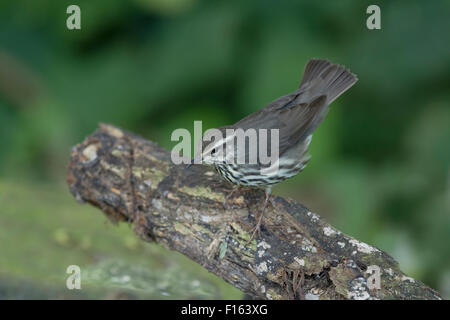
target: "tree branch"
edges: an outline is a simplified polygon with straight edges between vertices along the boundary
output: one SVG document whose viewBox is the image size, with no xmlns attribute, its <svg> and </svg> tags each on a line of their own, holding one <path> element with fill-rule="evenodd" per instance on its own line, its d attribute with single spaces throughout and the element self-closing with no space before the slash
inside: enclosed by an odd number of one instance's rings
<svg viewBox="0 0 450 320">
<path fill-rule="evenodd" d="M 145 241 L 155 241 L 172 250 L 177 250 L 249 295 L 262 299 L 441 299 L 439 293 L 402 273 L 396 261 L 385 252 L 342 233 L 328 224 L 321 218 L 293 200 L 275 197 L 274 207 L 270 206 L 266 210 L 261 235 L 247 244 L 264 196 L 262 191 L 247 192 L 234 199 L 231 209 L 225 210 L 222 204 L 231 186 L 225 182 L 209 167 L 196 165 L 188 169 L 183 165 L 177 166 L 172 164 L 169 151 L 165 150 L 154 143 L 110 125 L 101 124 L 99 129 L 72 150 L 67 179 L 71 191 L 77 200 L 90 203 L 99 208 L 113 221 L 132 221 L 136 233 Z M 381 289 L 369 289 L 368 282 L 372 279 L 369 266 L 379 266 L 381 273 Z"/>
</svg>

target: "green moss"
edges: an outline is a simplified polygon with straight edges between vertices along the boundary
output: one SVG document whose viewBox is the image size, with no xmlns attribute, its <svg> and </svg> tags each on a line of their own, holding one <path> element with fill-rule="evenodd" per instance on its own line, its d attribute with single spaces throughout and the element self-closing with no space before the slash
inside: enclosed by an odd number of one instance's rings
<svg viewBox="0 0 450 320">
<path fill-rule="evenodd" d="M 251 234 L 246 231 L 242 229 L 240 225 L 232 221 L 231 225 L 233 229 L 237 232 L 237 236 L 234 236 L 234 239 L 247 249 L 249 249 L 253 252 L 256 252 L 257 247 L 257 243 L 256 239 L 254 239 L 250 242 L 249 242 L 251 238 Z"/>
<path fill-rule="evenodd" d="M 148 180 L 151 181 L 151 188 L 153 189 L 157 188 L 158 184 L 165 178 L 166 178 L 168 174 L 167 171 L 156 169 L 158 168 L 150 168 L 134 167 L 132 171 L 135 176 L 144 181 Z"/>
<path fill-rule="evenodd" d="M 112 155 L 116 156 L 117 157 L 121 157 L 122 153 L 120 150 L 116 149 L 112 151 Z"/>
<path fill-rule="evenodd" d="M 207 228 L 202 226 L 203 225 L 196 224 L 191 225 L 192 229 L 198 232 L 205 233 L 203 234 L 207 234 L 211 237 L 213 237 L 214 236 L 212 232 Z"/>
<path fill-rule="evenodd" d="M 221 193 L 214 192 L 208 187 L 188 187 L 184 187 L 179 190 L 184 193 L 188 194 L 192 196 L 208 198 L 215 201 L 224 202 L 225 198 L 223 194 Z"/>
<path fill-rule="evenodd" d="M 107 170 L 111 171 L 116 174 L 123 179 L 125 179 L 126 175 L 126 169 L 123 167 L 114 166 L 107 162 L 102 160 L 101 163 L 102 166 Z"/>
<path fill-rule="evenodd" d="M 174 225 L 174 229 L 179 233 L 186 235 L 192 235 L 192 231 L 184 225 L 178 222 L 175 222 Z"/>
</svg>

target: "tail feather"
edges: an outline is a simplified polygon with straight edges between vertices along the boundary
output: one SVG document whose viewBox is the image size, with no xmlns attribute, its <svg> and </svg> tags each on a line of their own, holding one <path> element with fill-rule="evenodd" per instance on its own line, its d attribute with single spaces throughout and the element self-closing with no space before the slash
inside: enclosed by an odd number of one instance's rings
<svg viewBox="0 0 450 320">
<path fill-rule="evenodd" d="M 330 77 L 326 77 L 320 76 L 323 77 L 325 84 L 321 91 L 322 93 L 327 95 L 328 104 L 330 104 L 335 100 L 355 83 L 357 82 L 357 77 L 352 73 L 344 67 L 339 65 L 335 65 L 332 67 L 336 67 L 334 74 Z M 327 72 L 325 70 L 324 74 Z"/>
<path fill-rule="evenodd" d="M 318 76 L 326 69 L 331 65 L 333 65 L 328 60 L 322 59 L 310 59 L 307 64 L 305 68 L 303 77 L 299 87 L 302 87 L 305 83 L 309 82 L 314 79 Z"/>
<path fill-rule="evenodd" d="M 313 97 L 323 95 L 327 95 L 327 104 L 331 103 L 339 97 L 343 93 L 350 88 L 353 84 L 357 82 L 357 77 L 343 66 L 330 63 L 328 60 L 311 59 L 305 68 L 304 75 L 300 87 L 305 86 L 306 90 L 310 89 L 309 96 Z"/>
</svg>

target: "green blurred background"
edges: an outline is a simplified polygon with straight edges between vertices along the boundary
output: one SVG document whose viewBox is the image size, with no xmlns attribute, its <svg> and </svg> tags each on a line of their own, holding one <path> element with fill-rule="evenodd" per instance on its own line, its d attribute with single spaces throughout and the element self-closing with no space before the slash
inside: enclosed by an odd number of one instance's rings
<svg viewBox="0 0 450 320">
<path fill-rule="evenodd" d="M 334 103 L 328 116 L 315 133 L 311 146 L 312 161 L 301 174 L 275 188 L 275 194 L 293 197 L 346 233 L 385 250 L 400 262 L 402 270 L 450 297 L 450 89 L 450 41 L 450 1 L 380 1 L 382 30 L 366 29 L 366 7 L 373 1 L 237 1 L 163 0 L 55 1 L 47 0 L 25 1 L 2 0 L 0 9 L 0 298 L 200 298 L 242 298 L 241 293 L 181 255 L 138 240 L 129 225 L 111 226 L 97 209 L 74 202 L 65 183 L 65 169 L 71 148 L 96 129 L 98 122 L 108 122 L 135 132 L 168 148 L 174 145 L 170 140 L 172 130 L 182 127 L 193 130 L 193 120 L 203 120 L 203 129 L 232 123 L 296 88 L 308 58 L 324 58 L 345 65 L 358 75 L 359 82 Z M 82 268 L 82 290 L 69 291 L 65 287 L 66 269 L 72 263 Z M 81 7 L 81 30 L 68 31 L 66 9 L 72 3 Z"/>
</svg>

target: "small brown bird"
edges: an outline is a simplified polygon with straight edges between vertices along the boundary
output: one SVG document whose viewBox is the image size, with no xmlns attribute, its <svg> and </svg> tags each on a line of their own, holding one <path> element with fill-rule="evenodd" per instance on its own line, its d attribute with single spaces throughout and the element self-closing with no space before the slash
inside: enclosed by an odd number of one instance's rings
<svg viewBox="0 0 450 320">
<path fill-rule="evenodd" d="M 229 195 L 230 197 L 239 186 L 262 188 L 266 190 L 266 196 L 260 216 L 251 237 L 252 240 L 256 232 L 260 233 L 260 227 L 263 215 L 270 197 L 272 186 L 294 176 L 304 169 L 310 157 L 307 153 L 313 132 L 322 121 L 328 112 L 329 105 L 357 81 L 357 77 L 342 66 L 333 64 L 327 60 L 313 59 L 307 63 L 302 80 L 297 90 L 279 98 L 260 110 L 249 115 L 233 125 L 217 128 L 222 134 L 223 138 L 211 142 L 207 139 L 203 139 L 202 151 L 194 157 L 193 163 L 202 163 L 214 166 L 217 172 L 225 179 L 237 186 Z M 267 142 L 267 152 L 278 151 L 278 159 L 269 164 L 263 162 L 259 151 L 261 139 L 258 135 L 258 143 L 246 143 L 244 149 L 238 149 L 236 143 L 231 144 L 227 129 L 257 130 L 264 129 L 270 130 L 278 129 L 278 140 L 271 144 Z M 256 154 L 256 162 L 250 163 L 252 149 Z M 236 160 L 240 155 L 246 159 L 245 164 Z M 236 139 L 235 134 L 231 139 Z"/>
</svg>

